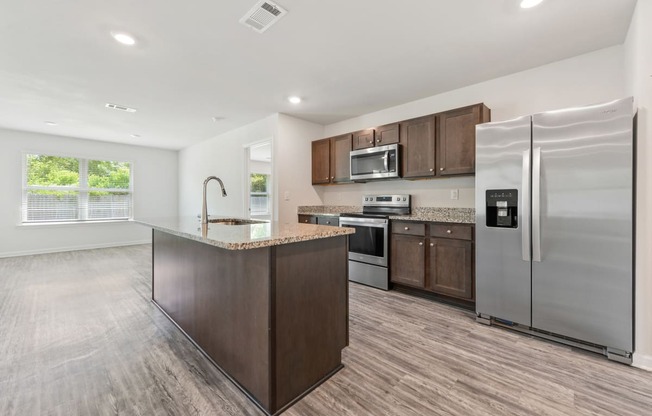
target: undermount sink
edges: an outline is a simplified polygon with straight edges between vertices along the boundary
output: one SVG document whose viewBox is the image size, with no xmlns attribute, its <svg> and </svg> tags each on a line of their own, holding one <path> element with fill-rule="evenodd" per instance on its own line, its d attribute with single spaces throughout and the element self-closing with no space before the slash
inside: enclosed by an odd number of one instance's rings
<svg viewBox="0 0 652 416">
<path fill-rule="evenodd" d="M 243 225 L 260 224 L 268 222 L 266 221 L 257 220 L 237 219 L 210 219 L 207 221 L 211 224 L 224 225 Z"/>
</svg>

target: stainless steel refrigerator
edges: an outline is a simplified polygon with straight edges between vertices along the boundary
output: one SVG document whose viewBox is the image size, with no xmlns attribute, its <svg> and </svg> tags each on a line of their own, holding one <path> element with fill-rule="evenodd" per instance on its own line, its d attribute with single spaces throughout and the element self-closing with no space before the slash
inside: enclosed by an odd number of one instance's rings
<svg viewBox="0 0 652 416">
<path fill-rule="evenodd" d="M 479 322 L 506 325 L 519 330 L 599 352 L 616 361 L 630 363 L 634 345 L 634 211 L 635 151 L 633 98 L 628 98 L 602 104 L 542 113 L 506 121 L 478 125 L 476 133 L 476 311 Z"/>
</svg>

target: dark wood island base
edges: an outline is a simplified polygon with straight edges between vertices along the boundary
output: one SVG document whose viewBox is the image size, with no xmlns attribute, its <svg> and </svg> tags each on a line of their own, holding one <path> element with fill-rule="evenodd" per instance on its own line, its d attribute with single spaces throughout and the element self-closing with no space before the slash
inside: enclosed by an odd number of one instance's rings
<svg viewBox="0 0 652 416">
<path fill-rule="evenodd" d="M 348 343 L 347 235 L 244 250 L 229 250 L 153 229 L 153 257 L 152 300 L 221 371 L 238 386 L 268 415 L 279 414 L 342 368 L 341 351 Z"/>
</svg>

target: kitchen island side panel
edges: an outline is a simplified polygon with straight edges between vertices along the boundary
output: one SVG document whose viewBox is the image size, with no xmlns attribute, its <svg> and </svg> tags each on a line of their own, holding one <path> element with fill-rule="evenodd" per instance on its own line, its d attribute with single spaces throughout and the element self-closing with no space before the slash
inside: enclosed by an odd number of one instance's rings
<svg viewBox="0 0 652 416">
<path fill-rule="evenodd" d="M 156 230 L 153 237 L 154 262 L 153 267 L 153 299 L 194 341 L 218 365 L 254 397 L 264 407 L 269 409 L 271 400 L 270 376 L 270 247 L 247 250 L 227 250 Z"/>
<path fill-rule="evenodd" d="M 276 332 L 275 364 L 276 408 L 281 408 L 306 391 L 306 387 L 318 384 L 321 380 L 341 367 L 341 350 L 348 344 L 348 252 L 347 235 L 275 247 L 274 283 L 275 291 L 274 317 Z"/>
</svg>

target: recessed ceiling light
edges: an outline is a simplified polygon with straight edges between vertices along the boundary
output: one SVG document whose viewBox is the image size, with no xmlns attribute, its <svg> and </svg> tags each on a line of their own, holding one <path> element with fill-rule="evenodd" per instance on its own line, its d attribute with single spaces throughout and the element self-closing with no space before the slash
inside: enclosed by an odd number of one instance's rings
<svg viewBox="0 0 652 416">
<path fill-rule="evenodd" d="M 522 0 L 520 4 L 520 7 L 523 8 L 531 8 L 536 6 L 540 4 L 543 0 Z"/>
<path fill-rule="evenodd" d="M 45 121 L 45 124 L 49 126 L 57 126 L 58 124 L 58 123 L 51 121 Z"/>
<path fill-rule="evenodd" d="M 135 44 L 136 42 L 135 38 L 133 36 L 123 32 L 111 32 L 112 37 L 118 42 L 122 44 L 130 46 Z"/>
<path fill-rule="evenodd" d="M 299 104 L 301 102 L 301 98 L 297 96 L 292 96 L 288 98 L 288 101 L 293 104 Z"/>
<path fill-rule="evenodd" d="M 130 136 L 133 138 L 139 138 L 142 136 L 138 134 L 131 134 Z"/>
<path fill-rule="evenodd" d="M 219 122 L 224 120 L 225 119 L 224 117 L 214 116 L 212 118 L 213 123 L 214 122 Z"/>
</svg>

